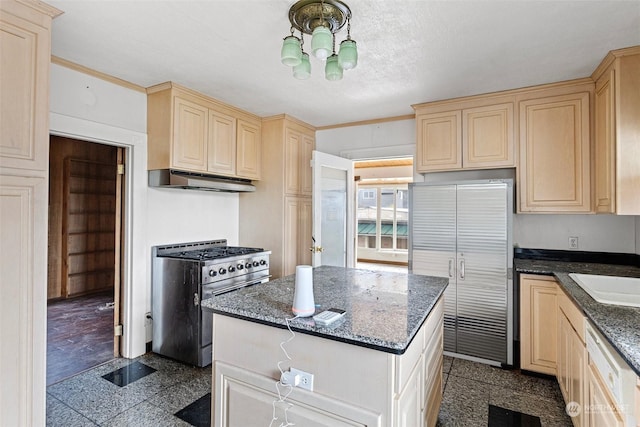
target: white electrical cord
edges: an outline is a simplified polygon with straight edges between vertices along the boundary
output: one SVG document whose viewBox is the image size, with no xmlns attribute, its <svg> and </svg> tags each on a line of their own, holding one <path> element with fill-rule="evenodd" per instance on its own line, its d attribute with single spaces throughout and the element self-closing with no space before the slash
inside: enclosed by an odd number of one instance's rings
<svg viewBox="0 0 640 427">
<path fill-rule="evenodd" d="M 274 422 L 280 420 L 276 413 L 277 411 L 276 404 L 284 404 L 284 422 L 281 422 L 278 427 L 287 427 L 296 425 L 288 421 L 288 410 L 294 405 L 285 401 L 291 393 L 295 383 L 291 384 L 289 381 L 286 385 L 281 381 L 285 373 L 282 368 L 281 364 L 292 360 L 284 346 L 294 339 L 295 335 L 290 326 L 289 322 L 299 317 L 298 315 L 292 318 L 285 318 L 286 324 L 291 335 L 287 340 L 280 342 L 280 347 L 287 359 L 279 361 L 277 365 L 280 372 L 280 378 L 275 385 L 278 396 L 278 398 L 274 400 L 272 404 L 273 408 L 272 419 L 268 427 L 272 427 Z M 281 387 L 288 390 L 284 395 L 282 394 Z"/>
</svg>

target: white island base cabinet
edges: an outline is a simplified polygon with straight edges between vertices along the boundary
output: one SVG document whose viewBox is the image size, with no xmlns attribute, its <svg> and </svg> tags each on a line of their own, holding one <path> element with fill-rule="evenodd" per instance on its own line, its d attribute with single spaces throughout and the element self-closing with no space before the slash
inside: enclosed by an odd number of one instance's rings
<svg viewBox="0 0 640 427">
<path fill-rule="evenodd" d="M 276 403 L 277 426 L 284 422 L 284 406 L 291 404 L 287 414 L 288 421 L 300 426 L 401 426 L 408 427 L 435 426 L 442 398 L 442 350 L 443 302 L 441 298 L 404 353 L 400 355 L 297 332 L 294 338 L 284 345 L 292 360 L 288 362 L 279 345 L 292 337 L 288 330 L 238 319 L 218 314 L 213 314 L 213 360 L 212 425 L 222 427 L 268 426 L 274 414 L 274 401 L 278 400 L 276 381 L 281 376 L 276 363 L 281 360 L 283 369 L 291 367 L 313 374 L 313 392 L 294 387 L 284 403 Z"/>
</svg>

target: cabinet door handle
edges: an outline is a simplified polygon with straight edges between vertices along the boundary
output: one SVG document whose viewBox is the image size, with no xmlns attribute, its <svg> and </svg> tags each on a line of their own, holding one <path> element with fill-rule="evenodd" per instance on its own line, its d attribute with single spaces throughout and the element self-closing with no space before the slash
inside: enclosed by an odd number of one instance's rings
<svg viewBox="0 0 640 427">
<path fill-rule="evenodd" d="M 464 259 L 461 259 L 460 262 L 459 275 L 460 279 L 464 279 L 465 277 L 465 264 Z"/>
<path fill-rule="evenodd" d="M 449 258 L 449 277 L 452 278 L 454 277 L 454 261 L 452 257 L 450 260 Z"/>
</svg>

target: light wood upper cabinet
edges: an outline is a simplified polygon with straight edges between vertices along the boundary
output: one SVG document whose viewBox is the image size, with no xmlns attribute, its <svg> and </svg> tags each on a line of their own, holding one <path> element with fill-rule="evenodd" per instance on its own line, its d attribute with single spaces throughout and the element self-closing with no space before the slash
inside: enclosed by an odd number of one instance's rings
<svg viewBox="0 0 640 427">
<path fill-rule="evenodd" d="M 514 136 L 513 103 L 502 104 L 466 109 L 462 111 L 463 124 L 462 128 L 463 158 L 463 167 L 471 168 L 514 167 Z"/>
<path fill-rule="evenodd" d="M 172 148 L 172 168 L 183 169 L 198 171 L 205 171 L 207 168 L 208 116 L 208 112 L 207 108 L 179 97 L 175 97 L 174 108 L 174 136 Z"/>
<path fill-rule="evenodd" d="M 312 168 L 311 170 L 312 153 L 315 147 L 315 138 L 307 134 L 302 134 L 301 145 L 301 156 L 299 166 L 301 170 L 299 178 L 300 178 L 300 194 L 307 196 L 312 196 Z"/>
<path fill-rule="evenodd" d="M 589 90 L 580 92 L 522 100 L 519 104 L 520 158 L 518 177 L 519 212 L 585 213 L 591 211 L 590 160 L 590 149 Z"/>
<path fill-rule="evenodd" d="M 310 164 L 313 150 L 315 145 L 315 138 L 309 135 L 292 128 L 286 128 L 285 132 L 285 189 L 287 194 L 296 195 L 303 195 L 310 196 L 312 193 L 312 172 Z"/>
<path fill-rule="evenodd" d="M 0 22 L 0 112 L 0 127 L 2 134 L 0 141 L 0 168 L 12 168 L 36 170 L 46 170 L 48 166 L 48 145 L 40 142 L 48 140 L 49 130 L 48 120 L 49 114 L 48 94 L 49 90 L 50 37 L 51 15 L 43 18 L 39 14 L 37 5 L 30 10 L 28 1 L 26 6 L 14 6 L 17 2 L 3 1 L 4 5 Z M 50 7 L 43 3 L 42 9 Z"/>
<path fill-rule="evenodd" d="M 631 215 L 640 215 L 640 149 L 640 95 L 640 46 L 610 52 L 593 74 L 596 84 L 595 89 L 594 128 L 595 161 L 594 165 L 595 181 L 595 211 L 601 213 L 613 213 Z"/>
<path fill-rule="evenodd" d="M 417 114 L 416 119 L 417 126 L 416 165 L 416 171 L 423 172 L 462 168 L 462 163 L 461 146 L 462 142 L 461 111 L 451 111 L 451 112 L 424 114 Z"/>
<path fill-rule="evenodd" d="M 515 166 L 514 147 L 514 121 L 513 102 L 499 102 L 490 97 L 452 102 L 423 104 L 416 106 L 416 131 L 417 135 L 416 156 L 416 171 L 421 172 L 468 169 L 510 167 Z M 451 110 L 441 111 L 448 108 Z"/>
<path fill-rule="evenodd" d="M 556 375 L 557 350 L 557 291 L 557 285 L 553 277 L 546 276 L 528 275 L 522 274 L 520 278 L 521 335 L 521 369 L 552 375 Z"/>
<path fill-rule="evenodd" d="M 261 126 L 262 156 L 261 170 L 262 180 L 256 184 L 256 193 L 240 194 L 240 241 L 251 241 L 253 245 L 268 248 L 272 251 L 270 261 L 270 273 L 276 278 L 295 273 L 295 265 L 312 263 L 310 253 L 312 231 L 311 218 L 311 155 L 315 145 L 315 128 L 288 115 L 280 115 L 263 119 Z M 270 227 L 264 227 L 265 222 Z"/>
<path fill-rule="evenodd" d="M 261 126 L 259 118 L 181 86 L 168 82 L 147 89 L 148 139 L 148 170 L 168 168 L 256 180 L 260 179 L 261 161 Z"/>
<path fill-rule="evenodd" d="M 253 121 L 238 119 L 237 142 L 236 150 L 237 158 L 237 165 L 236 174 L 243 178 L 257 180 L 261 178 L 261 163 L 262 159 L 261 146 L 261 127 L 259 121 Z"/>
<path fill-rule="evenodd" d="M 212 173 L 232 175 L 236 174 L 236 119 L 229 115 L 212 110 L 208 111 L 208 121 L 207 156 L 207 170 Z"/>
</svg>

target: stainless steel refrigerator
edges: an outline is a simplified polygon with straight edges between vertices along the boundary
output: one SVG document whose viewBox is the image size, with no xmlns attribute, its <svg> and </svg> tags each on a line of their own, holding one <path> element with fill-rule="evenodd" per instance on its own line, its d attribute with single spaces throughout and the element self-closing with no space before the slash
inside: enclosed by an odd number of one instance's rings
<svg viewBox="0 0 640 427">
<path fill-rule="evenodd" d="M 444 346 L 445 353 L 496 365 L 513 365 L 513 325 L 512 316 L 513 298 L 512 273 L 513 257 L 512 242 L 513 180 L 489 180 L 438 184 L 416 183 L 409 185 L 409 271 L 415 274 L 449 277 L 449 285 L 445 291 Z"/>
</svg>

